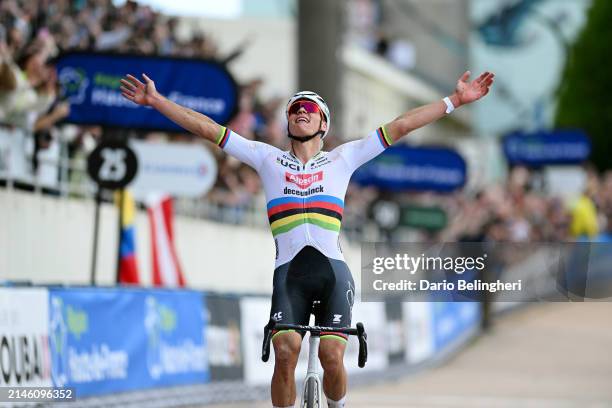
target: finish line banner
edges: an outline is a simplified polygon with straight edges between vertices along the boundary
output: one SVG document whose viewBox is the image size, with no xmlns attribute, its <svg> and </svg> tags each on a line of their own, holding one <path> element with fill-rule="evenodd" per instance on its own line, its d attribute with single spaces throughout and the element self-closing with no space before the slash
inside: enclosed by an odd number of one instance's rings
<svg viewBox="0 0 612 408">
<path fill-rule="evenodd" d="M 420 243 L 400 243 L 396 244 L 370 243 L 362 245 L 361 298 L 363 302 L 382 301 L 391 297 L 404 301 L 463 302 L 483 301 L 514 302 L 527 302 L 608 301 L 612 300 L 612 243 L 578 242 L 556 243 L 522 243 L 463 242 L 434 244 Z"/>
<path fill-rule="evenodd" d="M 221 124 L 226 124 L 237 111 L 238 88 L 233 78 L 224 65 L 211 61 L 189 59 L 76 52 L 62 55 L 58 60 L 57 67 L 59 81 L 62 87 L 62 95 L 71 103 L 71 112 L 66 121 L 71 123 L 170 131 L 182 131 L 181 128 L 150 107 L 142 107 L 122 97 L 120 90 L 120 79 L 129 73 L 144 82 L 141 74 L 144 73 L 155 82 L 156 89 L 169 99 L 179 104 L 204 114 Z"/>
</svg>

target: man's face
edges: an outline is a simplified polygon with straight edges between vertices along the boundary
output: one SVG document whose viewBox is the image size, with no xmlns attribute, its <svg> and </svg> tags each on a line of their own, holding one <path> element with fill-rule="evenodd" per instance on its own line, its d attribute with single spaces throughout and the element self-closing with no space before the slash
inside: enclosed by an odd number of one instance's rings
<svg viewBox="0 0 612 408">
<path fill-rule="evenodd" d="M 299 100 L 290 106 L 288 112 L 288 120 L 289 132 L 294 136 L 300 137 L 312 135 L 320 130 L 324 131 L 327 130 L 327 122 L 323 120 L 323 116 L 318 107 L 315 103 L 307 100 Z"/>
</svg>

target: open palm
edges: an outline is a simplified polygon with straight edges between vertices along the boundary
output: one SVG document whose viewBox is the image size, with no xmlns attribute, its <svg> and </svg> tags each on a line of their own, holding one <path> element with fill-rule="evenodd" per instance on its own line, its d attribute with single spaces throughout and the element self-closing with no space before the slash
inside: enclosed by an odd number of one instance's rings
<svg viewBox="0 0 612 408">
<path fill-rule="evenodd" d="M 135 77 L 129 74 L 121 80 L 121 85 L 120 89 L 123 96 L 131 101 L 140 105 L 151 105 L 157 96 L 159 95 L 156 90 L 154 82 L 143 73 L 142 75 L 145 83 L 142 82 Z"/>
<path fill-rule="evenodd" d="M 466 71 L 457 82 L 456 90 L 456 94 L 462 104 L 467 104 L 478 100 L 488 94 L 490 88 L 494 81 L 494 74 L 489 72 L 485 72 L 471 82 L 468 81 L 471 74 L 470 71 Z"/>
</svg>

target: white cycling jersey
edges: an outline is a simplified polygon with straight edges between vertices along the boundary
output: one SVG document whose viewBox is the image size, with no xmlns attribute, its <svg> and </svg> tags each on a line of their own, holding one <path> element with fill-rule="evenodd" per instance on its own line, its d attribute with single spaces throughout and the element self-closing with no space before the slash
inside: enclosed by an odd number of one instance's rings
<svg viewBox="0 0 612 408">
<path fill-rule="evenodd" d="M 360 166 L 384 151 L 390 145 L 391 141 L 383 126 L 363 139 L 346 143 L 329 152 L 321 151 L 304 164 L 290 152 L 281 150 L 268 144 L 249 140 L 223 127 L 216 143 L 229 154 L 255 169 L 261 178 L 267 203 L 267 212 L 276 247 L 275 268 L 290 261 L 300 250 L 308 245 L 314 247 L 329 258 L 344 260 L 339 243 L 339 235 L 344 205 L 344 198 L 351 175 Z"/>
</svg>

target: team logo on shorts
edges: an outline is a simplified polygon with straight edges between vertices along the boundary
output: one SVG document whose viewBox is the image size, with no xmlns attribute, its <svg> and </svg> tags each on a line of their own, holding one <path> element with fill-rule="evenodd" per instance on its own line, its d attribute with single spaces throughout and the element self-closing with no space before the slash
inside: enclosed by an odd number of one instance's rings
<svg viewBox="0 0 612 408">
<path fill-rule="evenodd" d="M 335 324 L 339 324 L 341 321 L 342 315 L 340 314 L 334 314 L 333 323 Z"/>
<path fill-rule="evenodd" d="M 310 174 L 293 174 L 286 172 L 285 175 L 286 181 L 296 184 L 300 189 L 305 189 L 312 185 L 313 183 L 323 181 L 323 172 L 321 171 L 316 173 Z"/>
</svg>

